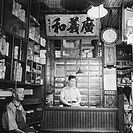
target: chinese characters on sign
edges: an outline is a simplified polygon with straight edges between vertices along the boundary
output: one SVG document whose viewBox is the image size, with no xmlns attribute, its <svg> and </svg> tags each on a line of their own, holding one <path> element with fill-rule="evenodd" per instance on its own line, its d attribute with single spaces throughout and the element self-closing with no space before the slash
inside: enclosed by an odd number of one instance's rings
<svg viewBox="0 0 133 133">
<path fill-rule="evenodd" d="M 46 15 L 46 35 L 49 36 L 98 36 L 99 34 L 99 22 L 98 20 L 89 18 L 86 14 L 80 14 L 74 15 L 76 14 L 72 15 L 68 14 L 66 15 L 60 14 L 56 15 L 58 14 L 54 15 Z"/>
</svg>

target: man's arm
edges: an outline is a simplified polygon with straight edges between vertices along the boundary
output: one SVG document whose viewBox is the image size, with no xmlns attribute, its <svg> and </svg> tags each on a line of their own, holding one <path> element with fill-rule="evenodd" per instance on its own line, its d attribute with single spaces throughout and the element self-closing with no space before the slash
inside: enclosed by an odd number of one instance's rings
<svg viewBox="0 0 133 133">
<path fill-rule="evenodd" d="M 64 104 L 70 106 L 72 105 L 66 101 L 63 97 L 64 96 L 60 96 L 60 101 Z"/>
<path fill-rule="evenodd" d="M 15 129 L 14 128 L 13 133 L 25 133 L 25 132 L 19 129 Z"/>
<path fill-rule="evenodd" d="M 80 104 L 81 100 L 81 96 L 80 96 L 77 101 L 77 104 Z"/>
</svg>

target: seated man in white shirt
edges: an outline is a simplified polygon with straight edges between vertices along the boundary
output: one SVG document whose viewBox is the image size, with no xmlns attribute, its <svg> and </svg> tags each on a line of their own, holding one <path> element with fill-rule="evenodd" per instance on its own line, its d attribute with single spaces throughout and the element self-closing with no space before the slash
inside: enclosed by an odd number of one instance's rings
<svg viewBox="0 0 133 133">
<path fill-rule="evenodd" d="M 64 106 L 69 106 L 67 107 L 76 106 L 80 106 L 81 96 L 79 91 L 77 87 L 76 88 L 76 84 L 77 80 L 76 82 L 76 77 L 72 75 L 71 74 L 68 78 L 68 85 L 61 90 L 60 99 Z"/>
</svg>

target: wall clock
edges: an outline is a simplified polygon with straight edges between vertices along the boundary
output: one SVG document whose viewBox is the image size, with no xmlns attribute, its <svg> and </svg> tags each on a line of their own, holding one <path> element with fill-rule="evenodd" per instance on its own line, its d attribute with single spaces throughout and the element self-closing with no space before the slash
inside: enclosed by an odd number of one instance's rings
<svg viewBox="0 0 133 133">
<path fill-rule="evenodd" d="M 111 28 L 108 28 L 104 29 L 101 33 L 101 38 L 104 43 L 108 45 L 113 44 L 117 41 L 118 37 L 117 31 L 115 29 Z"/>
</svg>

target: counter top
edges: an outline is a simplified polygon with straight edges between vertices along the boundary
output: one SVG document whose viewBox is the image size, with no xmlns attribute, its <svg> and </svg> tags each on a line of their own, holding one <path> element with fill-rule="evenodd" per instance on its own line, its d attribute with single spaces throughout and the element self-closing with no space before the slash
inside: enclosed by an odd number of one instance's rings
<svg viewBox="0 0 133 133">
<path fill-rule="evenodd" d="M 50 107 L 44 107 L 44 110 L 91 110 L 89 111 L 94 110 L 98 110 L 96 111 L 100 110 L 99 111 L 103 110 L 104 112 L 104 110 L 111 111 L 115 110 L 115 111 L 119 109 L 117 108 L 102 108 L 98 107 L 100 108 L 90 107 L 91 108 L 87 107 L 81 107 L 83 106 L 77 107 L 61 107 L 54 106 Z"/>
</svg>

